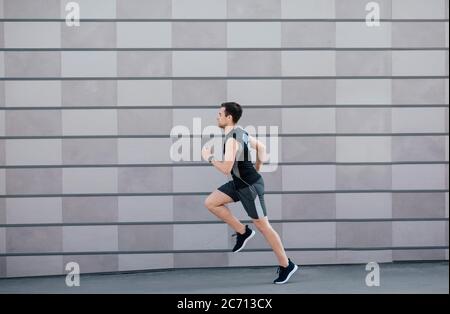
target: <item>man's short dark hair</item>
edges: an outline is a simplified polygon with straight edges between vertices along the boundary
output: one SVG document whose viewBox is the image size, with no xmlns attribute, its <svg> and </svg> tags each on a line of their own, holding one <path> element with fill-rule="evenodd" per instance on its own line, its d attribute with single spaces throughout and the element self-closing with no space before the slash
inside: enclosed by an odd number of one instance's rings
<svg viewBox="0 0 450 314">
<path fill-rule="evenodd" d="M 226 102 L 221 104 L 222 105 L 220 106 L 225 108 L 225 114 L 226 116 L 231 115 L 233 119 L 233 123 L 237 123 L 241 117 L 243 112 L 242 108 L 238 103 L 234 102 Z"/>
</svg>

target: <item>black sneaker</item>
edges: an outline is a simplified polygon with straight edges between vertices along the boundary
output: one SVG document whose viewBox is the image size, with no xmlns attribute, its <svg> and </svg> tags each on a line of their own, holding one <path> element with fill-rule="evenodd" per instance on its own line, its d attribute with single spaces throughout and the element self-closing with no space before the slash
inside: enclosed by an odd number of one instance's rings
<svg viewBox="0 0 450 314">
<path fill-rule="evenodd" d="M 234 236 L 238 236 L 237 237 L 236 243 L 232 251 L 234 252 L 238 252 L 242 250 L 245 246 L 248 240 L 250 240 L 256 233 L 246 225 L 244 234 L 237 233 L 233 234 L 233 238 Z"/>
<path fill-rule="evenodd" d="M 286 283 L 295 272 L 298 268 L 299 267 L 295 264 L 289 259 L 289 263 L 287 267 L 279 266 L 277 272 L 279 275 L 279 277 L 278 278 L 274 280 L 274 284 L 282 284 Z"/>
</svg>

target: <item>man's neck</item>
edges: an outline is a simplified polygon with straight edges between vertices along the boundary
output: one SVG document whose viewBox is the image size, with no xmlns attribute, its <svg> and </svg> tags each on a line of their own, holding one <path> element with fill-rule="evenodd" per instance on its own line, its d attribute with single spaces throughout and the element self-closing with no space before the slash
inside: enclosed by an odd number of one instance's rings
<svg viewBox="0 0 450 314">
<path fill-rule="evenodd" d="M 224 130 L 225 135 L 226 135 L 236 127 L 236 125 L 229 125 L 225 127 Z"/>
</svg>

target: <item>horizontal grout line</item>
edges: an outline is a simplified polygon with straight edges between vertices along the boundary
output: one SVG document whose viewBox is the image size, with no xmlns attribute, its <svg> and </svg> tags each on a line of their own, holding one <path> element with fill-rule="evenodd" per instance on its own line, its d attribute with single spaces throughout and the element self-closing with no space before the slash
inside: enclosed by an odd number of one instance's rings
<svg viewBox="0 0 450 314">
<path fill-rule="evenodd" d="M 171 250 L 137 251 L 100 251 L 78 252 L 45 252 L 37 253 L 39 252 L 21 253 L 5 253 L 0 254 L 0 257 L 17 256 L 39 256 L 62 255 L 66 256 L 71 255 L 108 255 L 131 254 L 172 254 L 195 253 L 231 253 L 231 249 L 211 249 L 209 250 Z M 404 247 L 338 247 L 308 248 L 285 248 L 286 251 L 374 251 L 397 250 L 433 250 L 440 249 L 444 250 L 450 248 L 447 246 L 408 246 Z M 265 249 L 245 249 L 241 252 L 270 252 L 273 250 L 263 248 Z"/>
<path fill-rule="evenodd" d="M 128 77 L 124 76 L 118 77 L 0 77 L 0 81 L 49 81 L 47 80 L 56 81 L 85 80 L 299 80 L 303 79 L 314 80 L 319 80 L 332 79 L 330 80 L 347 79 L 363 80 L 372 79 L 449 79 L 449 75 L 445 76 L 212 76 L 176 77 L 169 77 L 165 76 L 157 77 Z"/>
<path fill-rule="evenodd" d="M 80 22 L 365 22 L 367 19 L 345 18 L 313 18 L 309 19 L 301 18 L 235 18 L 210 19 L 190 18 L 88 18 L 84 19 L 79 19 Z M 66 19 L 60 18 L 1 18 L 0 22 L 66 22 Z M 448 22 L 450 19 L 394 19 L 379 19 L 380 22 Z"/>
<path fill-rule="evenodd" d="M 0 107 L 0 111 L 3 110 L 7 111 L 8 110 L 77 110 L 81 109 L 85 110 L 102 109 L 104 110 L 109 109 L 127 110 L 138 109 L 211 109 L 217 109 L 219 105 L 177 105 L 155 106 L 138 106 L 134 105 L 132 106 L 42 106 L 30 107 L 24 106 L 16 107 L 18 106 Z M 281 104 L 279 105 L 245 105 L 244 109 L 268 109 L 291 108 L 442 108 L 448 108 L 450 104 L 357 104 L 349 105 L 351 104 L 309 105 L 285 105 Z"/>
<path fill-rule="evenodd" d="M 171 168 L 176 167 L 210 167 L 210 164 L 206 162 L 176 162 L 172 163 L 142 164 L 75 164 L 53 165 L 0 165 L 0 169 L 34 169 L 57 168 L 130 168 L 137 167 L 141 168 L 144 167 L 148 168 L 155 167 L 167 167 Z M 407 165 L 430 164 L 449 164 L 449 161 L 397 161 L 393 162 L 290 162 L 268 163 L 264 165 L 269 166 L 275 165 L 282 166 L 311 165 L 325 165 L 348 166 L 375 165 L 387 165 L 385 166 L 394 165 Z"/>
<path fill-rule="evenodd" d="M 280 133 L 276 135 L 272 134 L 266 134 L 258 133 L 258 137 L 341 137 L 361 137 L 372 136 L 376 137 L 385 136 L 447 136 L 450 134 L 448 133 L 429 132 L 431 133 L 312 133 L 308 134 L 302 133 Z M 19 139 L 105 139 L 134 138 L 170 138 L 177 139 L 182 137 L 174 136 L 160 134 L 158 135 L 75 135 L 41 136 L 0 136 L 0 140 Z M 188 136 L 183 136 L 183 138 L 212 138 L 208 135 L 195 134 L 191 134 Z M 220 137 L 224 137 L 223 133 Z"/>
<path fill-rule="evenodd" d="M 290 47 L 246 47 L 232 48 L 228 47 L 216 48 L 205 48 L 207 47 L 199 48 L 194 47 L 176 48 L 171 47 L 161 48 L 138 48 L 140 47 L 132 48 L 94 48 L 90 47 L 80 48 L 50 48 L 0 48 L 0 51 L 9 52 L 32 52 L 55 51 L 448 51 L 449 47 L 366 47 Z"/>
<path fill-rule="evenodd" d="M 90 193 L 78 193 L 56 194 L 12 194 L 0 195 L 0 198 L 23 198 L 56 197 L 108 197 L 131 196 L 194 196 L 209 195 L 211 191 L 209 192 L 165 192 L 143 193 Z M 284 194 L 323 194 L 350 193 L 446 193 L 450 191 L 447 189 L 416 189 L 410 190 L 408 189 L 404 190 L 382 189 L 360 189 L 358 190 L 310 190 L 296 191 L 292 190 L 278 191 L 265 191 L 265 194 L 283 195 Z"/>
<path fill-rule="evenodd" d="M 158 221 L 152 222 L 148 221 L 140 222 L 101 222 L 97 223 L 93 222 L 85 223 L 40 223 L 18 224 L 0 224 L 0 228 L 11 228 L 34 227 L 54 227 L 77 226 L 102 226 L 143 225 L 180 225 L 203 224 L 222 224 L 223 221 L 216 220 L 218 221 Z M 434 221 L 449 221 L 449 218 L 369 218 L 365 219 L 284 219 L 280 220 L 272 219 L 269 221 L 272 223 L 313 223 L 336 222 L 336 223 L 343 222 L 355 223 L 368 222 L 401 222 Z M 251 223 L 251 220 L 242 220 L 241 223 Z"/>
</svg>

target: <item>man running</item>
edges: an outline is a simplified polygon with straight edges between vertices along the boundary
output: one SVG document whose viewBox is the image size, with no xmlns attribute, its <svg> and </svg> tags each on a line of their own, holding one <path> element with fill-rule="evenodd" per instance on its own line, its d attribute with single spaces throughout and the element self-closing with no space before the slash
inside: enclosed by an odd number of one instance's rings
<svg viewBox="0 0 450 314">
<path fill-rule="evenodd" d="M 227 176 L 231 176 L 230 181 L 221 186 L 206 198 L 205 205 L 211 212 L 230 226 L 235 231 L 236 243 L 232 251 L 237 252 L 241 251 L 249 240 L 255 235 L 255 231 L 240 222 L 224 204 L 241 201 L 244 208 L 256 227 L 263 235 L 273 250 L 279 262 L 278 277 L 273 281 L 276 285 L 286 283 L 298 268 L 287 256 L 278 233 L 272 228 L 267 217 L 264 199 L 264 183 L 263 178 L 259 172 L 264 160 L 266 160 L 266 149 L 263 143 L 250 135 L 241 127 L 236 125 L 242 114 L 242 109 L 240 105 L 234 102 L 226 102 L 221 105 L 217 118 L 218 126 L 224 130 L 225 136 L 223 150 L 224 157 L 222 161 L 215 160 L 210 148 L 206 147 L 202 150 L 202 157 L 211 163 L 214 167 Z M 249 145 L 257 151 L 255 167 L 252 163 Z"/>
</svg>

